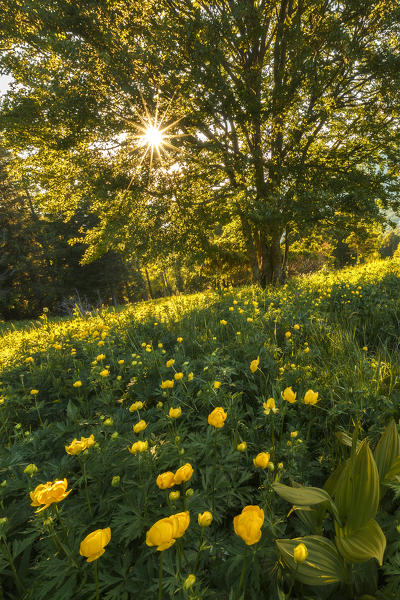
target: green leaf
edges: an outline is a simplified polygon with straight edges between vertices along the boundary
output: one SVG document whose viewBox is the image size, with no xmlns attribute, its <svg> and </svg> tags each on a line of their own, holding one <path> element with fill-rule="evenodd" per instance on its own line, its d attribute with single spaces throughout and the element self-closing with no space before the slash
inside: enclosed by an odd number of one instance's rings
<svg viewBox="0 0 400 600">
<path fill-rule="evenodd" d="M 302 583 L 313 586 L 318 586 L 347 581 L 345 565 L 334 544 L 329 540 L 321 536 L 305 536 L 291 540 L 287 539 L 279 539 L 275 541 L 283 561 L 294 573 L 295 578 Z M 303 563 L 296 563 L 293 556 L 294 549 L 299 543 L 305 543 L 309 554 Z"/>
<path fill-rule="evenodd" d="M 340 431 L 336 431 L 335 434 L 336 438 L 343 444 L 351 448 L 353 444 L 353 439 L 347 433 Z M 356 447 L 358 449 L 361 443 L 360 441 L 357 441 Z"/>
<path fill-rule="evenodd" d="M 331 509 L 336 519 L 339 519 L 337 508 L 328 492 L 322 489 L 314 487 L 305 487 L 301 486 L 297 487 L 292 487 L 279 483 L 275 483 L 271 486 L 277 494 L 285 500 L 296 506 L 311 506 L 326 502 Z"/>
<path fill-rule="evenodd" d="M 379 479 L 377 467 L 368 443 L 364 440 L 357 451 L 349 460 L 345 466 L 337 483 L 335 493 L 335 499 L 340 518 L 349 531 L 357 531 L 375 517 L 378 508 L 379 500 Z"/>
<path fill-rule="evenodd" d="M 387 426 L 376 446 L 374 453 L 374 457 L 377 465 L 379 476 L 381 483 L 385 480 L 390 481 L 387 476 L 390 471 L 393 464 L 400 455 L 400 439 L 394 419 L 392 419 Z M 396 470 L 391 478 L 395 476 L 397 473 Z"/>
<path fill-rule="evenodd" d="M 335 541 L 338 549 L 340 553 L 346 561 L 354 563 L 359 563 L 367 561 L 372 558 L 376 558 L 381 566 L 386 545 L 386 538 L 377 522 L 373 518 L 370 521 L 357 531 L 346 534 L 345 531 L 336 526 L 337 535 Z"/>
<path fill-rule="evenodd" d="M 384 479 L 382 483 L 387 484 L 394 480 L 396 477 L 400 476 L 400 456 L 398 456 L 392 464 L 389 470 L 385 475 Z"/>
</svg>

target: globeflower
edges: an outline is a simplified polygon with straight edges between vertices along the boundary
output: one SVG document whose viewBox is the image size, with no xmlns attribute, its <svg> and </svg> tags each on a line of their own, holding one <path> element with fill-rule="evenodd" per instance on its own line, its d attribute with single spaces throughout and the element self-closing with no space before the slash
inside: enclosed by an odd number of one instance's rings
<svg viewBox="0 0 400 600">
<path fill-rule="evenodd" d="M 91 533 L 81 542 L 80 547 L 80 554 L 87 558 L 87 562 L 92 562 L 98 559 L 105 551 L 105 546 L 110 542 L 111 536 L 111 531 L 110 527 L 103 529 L 98 529 Z"/>
<path fill-rule="evenodd" d="M 254 373 L 257 371 L 259 365 L 260 359 L 258 355 L 257 359 L 253 360 L 250 364 L 250 368 L 249 366 L 251 372 Z"/>
<path fill-rule="evenodd" d="M 174 387 L 174 380 L 164 380 L 166 381 L 162 381 L 161 386 L 162 389 L 170 389 Z"/>
<path fill-rule="evenodd" d="M 170 471 L 158 475 L 156 482 L 156 483 L 159 488 L 159 489 L 164 490 L 173 487 L 175 484 L 174 473 Z"/>
<path fill-rule="evenodd" d="M 293 391 L 292 387 L 287 387 L 282 393 L 281 391 L 282 398 L 286 401 L 290 403 L 295 403 L 297 394 Z"/>
<path fill-rule="evenodd" d="M 30 496 L 32 501 L 31 506 L 37 507 L 43 504 L 43 507 L 34 512 L 39 512 L 47 508 L 53 503 L 62 501 L 72 490 L 67 491 L 68 483 L 66 478 L 62 480 L 56 480 L 56 481 L 38 485 L 33 492 L 30 492 Z"/>
<path fill-rule="evenodd" d="M 241 514 L 234 517 L 234 530 L 236 534 L 243 539 L 246 545 L 252 545 L 258 542 L 261 537 L 261 530 L 264 520 L 264 511 L 259 506 L 249 505 L 242 509 Z"/>
<path fill-rule="evenodd" d="M 131 412 L 137 411 L 142 409 L 144 405 L 142 401 L 135 401 L 129 408 L 129 412 L 133 413 Z"/>
<path fill-rule="evenodd" d="M 77 388 L 82 386 L 82 381 L 80 380 L 78 380 L 73 383 L 73 387 Z"/>
<path fill-rule="evenodd" d="M 285 331 L 285 336 L 288 340 L 291 336 L 291 333 L 292 332 L 288 331 L 286 333 Z"/>
<path fill-rule="evenodd" d="M 148 449 L 148 441 L 146 440 L 144 441 L 138 441 L 132 444 L 132 446 L 128 449 L 130 453 L 134 455 L 145 451 Z"/>
<path fill-rule="evenodd" d="M 139 433 L 145 429 L 146 429 L 147 425 L 146 421 L 142 419 L 143 420 L 138 421 L 133 427 L 133 431 L 136 433 Z"/>
<path fill-rule="evenodd" d="M 227 321 L 223 319 L 221 319 L 220 322 L 221 325 L 227 325 Z"/>
<path fill-rule="evenodd" d="M 255 466 L 263 469 L 267 468 L 270 458 L 270 454 L 265 452 L 260 452 L 253 460 L 254 467 Z"/>
<path fill-rule="evenodd" d="M 169 359 L 166 363 L 166 367 L 168 367 L 168 368 L 174 365 L 175 361 L 175 359 Z"/>
<path fill-rule="evenodd" d="M 308 555 L 308 550 L 305 544 L 301 543 L 295 547 L 293 551 L 293 557 L 295 562 L 298 563 L 303 563 L 306 559 Z"/>
<path fill-rule="evenodd" d="M 208 424 L 211 425 L 216 428 L 221 428 L 224 426 L 226 418 L 227 418 L 227 414 L 222 407 L 217 407 L 209 414 L 208 419 Z"/>
<path fill-rule="evenodd" d="M 245 452 L 247 448 L 247 443 L 244 441 L 243 441 L 236 446 L 236 450 L 240 452 Z"/>
<path fill-rule="evenodd" d="M 206 511 L 198 514 L 198 523 L 200 527 L 209 527 L 211 524 L 213 520 L 213 516 L 211 512 L 210 511 Z"/>
<path fill-rule="evenodd" d="M 180 493 L 178 489 L 177 491 L 173 491 L 169 493 L 169 498 L 171 501 L 175 501 L 175 500 L 179 499 L 180 495 Z"/>
<path fill-rule="evenodd" d="M 319 397 L 319 392 L 315 392 L 311 389 L 309 389 L 306 393 L 303 400 L 304 404 L 309 405 L 315 405 L 319 400 L 318 395 Z"/>
<path fill-rule="evenodd" d="M 176 419 L 180 417 L 182 413 L 182 411 L 181 407 L 173 408 L 171 407 L 169 411 L 169 418 L 174 419 Z"/>
<path fill-rule="evenodd" d="M 177 340 L 178 343 L 182 343 L 183 339 L 182 337 L 178 337 Z"/>
<path fill-rule="evenodd" d="M 30 477 L 34 476 L 32 475 L 38 471 L 38 467 L 34 464 L 32 463 L 28 465 L 27 466 L 24 470 L 24 473 L 28 474 Z"/>
<path fill-rule="evenodd" d="M 194 376 L 193 372 L 191 372 L 189 373 L 187 378 L 188 382 L 191 382 L 192 381 Z"/>
<path fill-rule="evenodd" d="M 179 468 L 176 472 L 174 476 L 174 482 L 178 485 L 182 483 L 182 482 L 186 482 L 190 480 L 192 476 L 194 471 L 193 468 L 190 463 L 186 463 L 186 464 Z"/>
<path fill-rule="evenodd" d="M 214 381 L 213 385 L 214 389 L 219 389 L 221 386 L 221 382 L 219 381 Z"/>
<path fill-rule="evenodd" d="M 109 370 L 107 369 L 105 369 L 100 372 L 100 376 L 103 377 L 103 378 L 108 376 L 109 374 Z"/>
<path fill-rule="evenodd" d="M 263 403 L 264 410 L 264 414 L 269 415 L 271 411 L 275 414 L 279 412 L 279 410 L 280 409 L 276 408 L 275 399 L 272 397 L 267 400 L 267 401 Z"/>
<path fill-rule="evenodd" d="M 185 581 L 183 585 L 183 589 L 187 590 L 192 588 L 196 581 L 196 576 L 193 574 L 189 574 Z"/>
<path fill-rule="evenodd" d="M 31 395 L 37 395 L 39 392 L 40 391 L 36 389 L 32 389 L 30 392 Z"/>
<path fill-rule="evenodd" d="M 181 372 L 177 372 L 176 374 L 175 372 L 174 379 L 178 381 L 179 380 L 183 378 L 183 373 Z"/>
<path fill-rule="evenodd" d="M 69 445 L 65 447 L 66 452 L 71 455 L 78 455 L 84 450 L 88 448 L 93 446 L 95 442 L 94 436 L 92 433 L 91 436 L 87 438 L 83 437 L 82 436 L 79 442 L 76 438 Z"/>
<path fill-rule="evenodd" d="M 178 513 L 169 517 L 161 519 L 154 524 L 148 531 L 146 535 L 146 544 L 149 546 L 156 546 L 158 551 L 163 551 L 171 547 L 175 543 L 176 539 L 183 536 L 190 522 L 190 516 L 188 511 L 182 513 Z"/>
</svg>

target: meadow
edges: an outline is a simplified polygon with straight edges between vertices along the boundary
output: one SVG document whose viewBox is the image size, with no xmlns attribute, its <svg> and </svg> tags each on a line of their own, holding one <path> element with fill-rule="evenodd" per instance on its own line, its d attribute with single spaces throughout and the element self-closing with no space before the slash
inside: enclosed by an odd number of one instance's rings
<svg viewBox="0 0 400 600">
<path fill-rule="evenodd" d="M 391 259 L 295 279 L 279 288 L 244 287 L 169 298 L 50 320 L 46 308 L 36 322 L 0 324 L 0 599 L 114 600 L 169 598 L 198 600 L 393 599 L 400 598 L 400 439 L 398 433 L 400 410 L 400 259 Z"/>
</svg>

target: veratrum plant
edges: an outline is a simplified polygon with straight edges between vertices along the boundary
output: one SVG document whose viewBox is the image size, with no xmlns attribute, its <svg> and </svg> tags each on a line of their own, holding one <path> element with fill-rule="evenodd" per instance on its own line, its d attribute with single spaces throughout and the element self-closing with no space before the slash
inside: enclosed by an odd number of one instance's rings
<svg viewBox="0 0 400 600">
<path fill-rule="evenodd" d="M 282 498 L 293 504 L 293 510 L 299 511 L 299 515 L 315 534 L 294 539 L 277 539 L 276 544 L 283 562 L 293 573 L 293 577 L 301 583 L 317 586 L 335 583 L 349 584 L 353 588 L 353 565 L 375 559 L 382 565 L 386 542 L 385 536 L 375 518 L 380 502 L 389 484 L 400 475 L 400 439 L 395 422 L 393 418 L 383 433 L 373 454 L 367 441 L 357 442 L 357 430 L 352 439 L 342 432 L 336 435 L 343 443 L 351 447 L 350 458 L 337 467 L 325 483 L 324 489 L 296 485 L 292 487 L 275 482 L 272 487 Z M 335 536 L 333 541 L 323 536 L 323 521 L 328 510 L 334 519 Z M 303 542 L 309 551 L 305 561 L 300 563 L 294 560 L 294 547 Z M 375 569 L 371 569 L 370 577 L 375 588 Z"/>
</svg>

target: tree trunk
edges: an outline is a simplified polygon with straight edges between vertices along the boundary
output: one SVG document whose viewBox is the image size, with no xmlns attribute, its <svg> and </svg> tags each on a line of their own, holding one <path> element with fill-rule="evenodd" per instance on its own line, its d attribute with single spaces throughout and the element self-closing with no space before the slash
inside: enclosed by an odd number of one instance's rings
<svg viewBox="0 0 400 600">
<path fill-rule="evenodd" d="M 266 287 L 270 283 L 274 285 L 278 284 L 281 280 L 282 272 L 282 254 L 280 244 L 280 238 L 281 236 L 279 232 L 274 233 L 268 240 L 263 232 L 259 232 L 257 243 L 257 256 L 260 273 L 261 283 L 262 287 Z"/>
<path fill-rule="evenodd" d="M 152 289 L 148 271 L 146 267 L 144 269 L 147 283 L 149 299 L 153 299 L 154 297 L 153 291 Z"/>
<path fill-rule="evenodd" d="M 255 283 L 261 284 L 261 280 L 259 266 L 257 258 L 257 254 L 254 242 L 250 224 L 246 217 L 242 214 L 240 214 L 241 223 L 242 227 L 242 232 L 247 254 L 249 265 L 251 270 L 252 278 L 252 282 Z"/>
</svg>

